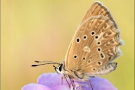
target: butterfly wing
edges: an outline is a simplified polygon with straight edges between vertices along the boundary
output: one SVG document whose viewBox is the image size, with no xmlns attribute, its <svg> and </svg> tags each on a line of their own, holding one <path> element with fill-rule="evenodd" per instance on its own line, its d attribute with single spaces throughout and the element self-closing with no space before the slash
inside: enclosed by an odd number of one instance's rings
<svg viewBox="0 0 135 90">
<path fill-rule="evenodd" d="M 107 8 L 103 6 L 104 5 L 100 2 L 96 1 L 89 9 L 86 13 L 84 17 L 81 22 L 82 23 L 90 17 L 92 16 L 103 15 L 101 16 L 106 16 L 113 22 L 114 22 L 115 27 L 117 27 L 117 26 L 112 16 L 109 11 L 108 9 L 107 11 Z"/>
<path fill-rule="evenodd" d="M 116 24 L 112 18 L 110 13 L 108 11 L 101 3 L 97 2 L 92 5 L 92 6 L 88 11 L 82 21 L 75 33 L 75 34 L 69 46 L 65 59 L 65 67 L 67 70 L 76 71 L 83 73 L 90 73 L 95 72 L 102 67 L 113 60 L 120 55 L 119 47 L 121 44 L 121 42 L 119 36 L 120 33 Z"/>
</svg>

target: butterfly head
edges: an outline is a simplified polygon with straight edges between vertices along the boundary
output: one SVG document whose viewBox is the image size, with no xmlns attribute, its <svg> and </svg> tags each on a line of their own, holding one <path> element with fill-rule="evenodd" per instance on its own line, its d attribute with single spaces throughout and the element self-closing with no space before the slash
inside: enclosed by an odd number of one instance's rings
<svg viewBox="0 0 135 90">
<path fill-rule="evenodd" d="M 51 61 L 35 61 L 36 63 L 40 63 L 36 65 L 32 65 L 32 67 L 40 66 L 43 65 L 52 64 L 57 64 L 59 66 L 57 67 L 54 65 L 53 66 L 56 72 L 60 74 L 63 74 L 64 68 L 64 60 L 63 63 L 59 63 Z"/>
<path fill-rule="evenodd" d="M 59 66 L 57 67 L 53 65 L 54 68 L 56 72 L 62 74 L 63 68 L 63 64 L 59 64 Z"/>
</svg>

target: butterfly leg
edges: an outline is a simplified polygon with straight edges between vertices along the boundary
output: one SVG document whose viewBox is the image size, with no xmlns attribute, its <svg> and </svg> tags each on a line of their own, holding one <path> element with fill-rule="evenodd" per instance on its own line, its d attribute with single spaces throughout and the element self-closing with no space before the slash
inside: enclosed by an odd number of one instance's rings
<svg viewBox="0 0 135 90">
<path fill-rule="evenodd" d="M 86 81 L 88 82 L 91 89 L 93 90 L 92 84 L 91 84 L 90 80 Z"/>
<path fill-rule="evenodd" d="M 63 83 L 63 76 L 61 76 L 61 86 Z"/>
<path fill-rule="evenodd" d="M 75 90 L 74 84 L 74 80 L 72 80 L 72 78 L 68 75 L 69 78 L 72 86 L 73 88 L 73 90 Z"/>
<path fill-rule="evenodd" d="M 67 79 L 69 77 L 67 77 L 64 75 L 63 75 L 66 80 L 67 83 L 70 89 L 70 85 Z"/>
<path fill-rule="evenodd" d="M 94 90 L 90 81 L 91 80 L 83 80 L 83 82 L 87 82 L 91 89 L 92 90 Z"/>
</svg>

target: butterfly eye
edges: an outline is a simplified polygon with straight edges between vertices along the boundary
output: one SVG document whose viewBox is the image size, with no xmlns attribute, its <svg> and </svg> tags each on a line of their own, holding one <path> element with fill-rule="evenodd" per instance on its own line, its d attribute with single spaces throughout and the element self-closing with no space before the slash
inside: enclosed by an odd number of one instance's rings
<svg viewBox="0 0 135 90">
<path fill-rule="evenodd" d="M 77 57 L 77 55 L 72 56 L 76 59 Z"/>
<path fill-rule="evenodd" d="M 78 44 L 80 42 L 80 38 L 78 38 L 76 40 Z"/>
</svg>

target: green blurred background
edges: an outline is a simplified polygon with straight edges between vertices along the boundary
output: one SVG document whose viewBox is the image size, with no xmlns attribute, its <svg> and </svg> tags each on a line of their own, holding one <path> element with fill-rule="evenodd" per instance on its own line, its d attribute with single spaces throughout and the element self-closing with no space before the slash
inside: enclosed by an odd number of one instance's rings
<svg viewBox="0 0 135 90">
<path fill-rule="evenodd" d="M 37 0 L 1 0 L 1 25 L 2 29 L 1 33 L 1 43 L 2 41 L 1 48 L 2 52 L 1 59 L 1 90 L 20 90 L 25 84 L 32 83 L 36 83 L 37 77 L 43 73 L 50 72 L 54 72 L 52 65 L 43 66 L 34 68 L 30 64 L 34 64 L 34 60 L 50 60 L 60 62 L 64 59 L 66 51 L 71 40 L 78 25 L 89 8 L 94 2 L 96 0 Z M 118 64 L 118 68 L 113 72 L 107 75 L 102 76 L 110 81 L 116 87 L 120 90 L 134 90 L 134 0 L 100 0 L 111 12 L 118 25 L 121 30 L 121 37 L 125 43 L 121 48 L 123 55 L 115 60 Z"/>
</svg>

